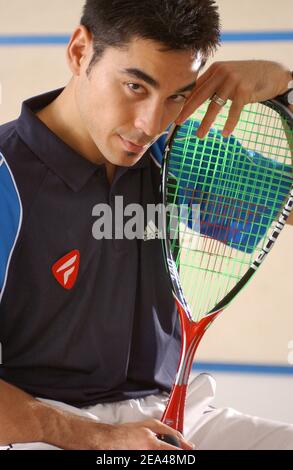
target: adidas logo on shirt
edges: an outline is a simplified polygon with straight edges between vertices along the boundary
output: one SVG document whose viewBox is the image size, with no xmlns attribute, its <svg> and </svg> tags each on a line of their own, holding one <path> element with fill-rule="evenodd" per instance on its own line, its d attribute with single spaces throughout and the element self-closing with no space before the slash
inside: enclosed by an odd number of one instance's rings
<svg viewBox="0 0 293 470">
<path fill-rule="evenodd" d="M 160 232 L 153 221 L 151 219 L 148 224 L 145 230 L 144 235 L 144 241 L 147 241 L 161 238 L 161 236 Z"/>
</svg>

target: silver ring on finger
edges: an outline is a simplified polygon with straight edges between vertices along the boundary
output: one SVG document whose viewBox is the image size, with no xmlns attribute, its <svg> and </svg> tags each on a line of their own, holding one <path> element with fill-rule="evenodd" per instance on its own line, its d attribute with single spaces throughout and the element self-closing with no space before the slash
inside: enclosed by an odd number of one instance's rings
<svg viewBox="0 0 293 470">
<path fill-rule="evenodd" d="M 211 101 L 217 104 L 222 107 L 226 105 L 227 101 L 228 100 L 225 100 L 218 96 L 216 92 L 211 98 L 210 101 Z"/>
</svg>

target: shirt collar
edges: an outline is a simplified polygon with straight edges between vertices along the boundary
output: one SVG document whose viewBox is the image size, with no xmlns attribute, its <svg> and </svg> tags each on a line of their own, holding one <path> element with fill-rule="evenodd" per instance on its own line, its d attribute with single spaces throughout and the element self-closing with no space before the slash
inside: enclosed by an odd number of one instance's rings
<svg viewBox="0 0 293 470">
<path fill-rule="evenodd" d="M 48 105 L 57 98 L 64 89 L 60 89 L 41 95 L 40 95 L 25 101 L 22 106 L 21 114 L 17 122 L 17 131 L 20 137 L 39 159 L 65 182 L 72 190 L 77 192 L 82 189 L 95 172 L 100 170 L 105 165 L 97 165 L 89 161 L 83 157 L 64 142 L 47 127 L 36 115 L 37 112 Z M 133 166 L 128 170 L 144 168 L 148 166 L 150 161 L 149 152 L 148 152 Z"/>
</svg>

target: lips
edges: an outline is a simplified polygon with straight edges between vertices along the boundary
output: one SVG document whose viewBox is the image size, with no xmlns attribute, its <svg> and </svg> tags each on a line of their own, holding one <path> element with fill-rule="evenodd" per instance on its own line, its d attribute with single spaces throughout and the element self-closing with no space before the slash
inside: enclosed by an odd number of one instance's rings
<svg viewBox="0 0 293 470">
<path fill-rule="evenodd" d="M 123 145 L 124 148 L 128 151 L 135 153 L 142 153 L 147 146 L 146 145 L 142 146 L 135 144 L 132 142 L 127 140 L 120 136 L 119 136 Z"/>
</svg>

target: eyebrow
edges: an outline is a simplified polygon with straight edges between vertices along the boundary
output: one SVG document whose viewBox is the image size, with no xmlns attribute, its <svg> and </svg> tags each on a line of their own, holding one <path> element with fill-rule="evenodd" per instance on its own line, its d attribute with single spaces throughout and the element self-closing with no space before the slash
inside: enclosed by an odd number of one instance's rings
<svg viewBox="0 0 293 470">
<path fill-rule="evenodd" d="M 158 81 L 142 70 L 137 68 L 129 68 L 122 70 L 122 73 L 132 76 L 147 83 L 149 85 L 155 89 L 160 89 L 160 85 Z M 192 91 L 196 84 L 196 80 L 194 80 L 194 81 L 180 89 L 174 92 L 176 93 L 173 94 L 178 94 L 190 91 Z"/>
</svg>

